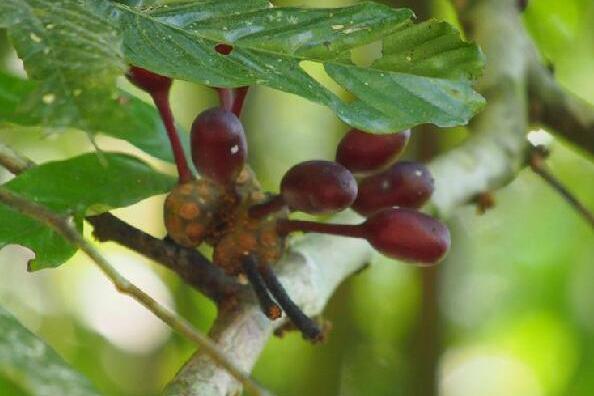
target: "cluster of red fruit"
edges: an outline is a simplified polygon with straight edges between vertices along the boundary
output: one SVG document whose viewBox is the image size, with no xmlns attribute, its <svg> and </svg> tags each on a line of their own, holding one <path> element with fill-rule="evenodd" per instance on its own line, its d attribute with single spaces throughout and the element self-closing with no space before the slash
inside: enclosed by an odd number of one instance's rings
<svg viewBox="0 0 594 396">
<path fill-rule="evenodd" d="M 179 183 L 167 197 L 164 207 L 164 219 L 169 238 L 186 247 L 195 247 L 204 242 L 214 247 L 213 261 L 231 275 L 245 274 L 254 287 L 266 314 L 271 318 L 278 318 L 282 311 L 269 297 L 270 292 L 308 339 L 320 338 L 320 330 L 305 317 L 284 293 L 270 268 L 284 253 L 287 234 L 297 231 L 335 234 L 348 237 L 364 238 L 376 249 L 387 256 L 406 261 L 429 264 L 438 262 L 449 249 L 450 237 L 447 228 L 435 219 L 415 210 L 424 204 L 433 192 L 433 180 L 428 170 L 421 164 L 413 162 L 394 162 L 406 145 L 410 131 L 383 135 L 376 135 L 352 129 L 344 136 L 337 149 L 336 162 L 319 160 L 302 162 L 291 168 L 282 179 L 279 195 L 265 194 L 246 165 L 247 147 L 244 129 L 238 117 L 248 88 L 218 89 L 221 106 L 203 111 L 194 121 L 191 131 L 192 160 L 201 178 L 197 180 L 191 172 L 175 129 L 168 99 L 171 79 L 134 66 L 127 76 L 132 83 L 151 94 L 166 127 L 180 176 Z M 340 211 L 350 207 L 368 219 L 359 225 L 341 225 L 287 219 L 291 210 L 312 214 L 326 214 Z"/>
<path fill-rule="evenodd" d="M 434 189 L 432 176 L 425 166 L 416 162 L 394 162 L 403 150 L 410 136 L 410 131 L 381 135 L 372 134 L 352 128 L 342 139 L 337 148 L 336 161 L 306 161 L 295 166 L 288 171 L 281 182 L 281 194 L 277 200 L 281 199 L 290 209 L 313 214 L 325 214 L 343 210 L 350 207 L 368 219 L 364 223 L 357 225 L 341 225 L 291 220 L 279 222 L 279 229 L 286 233 L 293 231 L 319 232 L 366 239 L 377 250 L 387 256 L 405 261 L 423 264 L 437 263 L 449 249 L 450 239 L 448 229 L 435 219 L 415 210 L 423 205 L 430 197 Z M 353 174 L 360 175 L 358 181 Z"/>
</svg>

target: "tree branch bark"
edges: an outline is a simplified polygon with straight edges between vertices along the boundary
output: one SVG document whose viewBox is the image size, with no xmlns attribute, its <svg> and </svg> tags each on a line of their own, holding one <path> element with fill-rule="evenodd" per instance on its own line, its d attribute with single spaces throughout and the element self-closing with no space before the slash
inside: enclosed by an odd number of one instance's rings
<svg viewBox="0 0 594 396">
<path fill-rule="evenodd" d="M 528 82 L 530 105 L 530 117 L 532 122 L 540 124 L 550 129 L 589 154 L 594 156 L 594 106 L 563 89 L 546 67 L 536 61 L 531 62 Z"/>
<path fill-rule="evenodd" d="M 456 208 L 469 202 L 479 193 L 500 188 L 512 180 L 525 163 L 525 133 L 527 129 L 527 108 L 526 73 L 528 64 L 537 54 L 521 24 L 515 0 L 475 0 L 470 8 L 467 2 L 459 2 L 458 7 L 463 24 L 468 27 L 470 36 L 479 43 L 487 55 L 488 63 L 479 88 L 488 100 L 487 106 L 471 125 L 473 136 L 461 146 L 435 159 L 429 164 L 436 181 L 436 191 L 431 204 L 431 209 L 444 219 L 450 216 Z M 292 246 L 288 255 L 278 263 L 275 269 L 292 298 L 309 315 L 319 314 L 338 285 L 368 262 L 373 252 L 367 243 L 357 240 L 321 235 L 307 235 Z M 270 322 L 261 312 L 256 301 L 248 298 L 231 309 L 221 311 L 210 332 L 212 339 L 245 370 L 250 371 L 275 327 L 282 325 L 282 321 Z M 207 356 L 199 351 L 191 358 L 165 390 L 167 396 L 191 396 L 238 395 L 242 387 L 225 372 L 216 368 Z M 355 223 L 362 220 L 351 211 L 336 216 L 335 221 L 343 223 Z"/>
</svg>

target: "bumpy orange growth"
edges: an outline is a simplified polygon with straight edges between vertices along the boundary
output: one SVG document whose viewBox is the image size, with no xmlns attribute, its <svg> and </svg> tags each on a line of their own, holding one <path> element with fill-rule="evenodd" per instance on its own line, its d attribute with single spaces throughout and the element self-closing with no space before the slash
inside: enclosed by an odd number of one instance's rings
<svg viewBox="0 0 594 396">
<path fill-rule="evenodd" d="M 206 179 L 195 180 L 176 186 L 167 197 L 164 206 L 164 221 L 169 237 L 182 246 L 195 247 L 205 242 L 214 247 L 214 263 L 220 266 L 230 275 L 237 275 L 242 272 L 242 260 L 247 255 L 253 255 L 260 265 L 270 265 L 275 263 L 281 256 L 285 247 L 285 239 L 277 234 L 277 219 L 287 217 L 287 210 L 281 211 L 267 217 L 253 218 L 249 216 L 249 206 L 266 200 L 266 196 L 262 193 L 253 176 L 248 170 L 244 169 L 237 179 L 233 190 L 226 189 L 220 185 Z"/>
<path fill-rule="evenodd" d="M 252 254 L 260 265 L 271 265 L 278 261 L 282 255 L 285 247 L 285 238 L 280 236 L 277 231 L 277 218 L 286 218 L 287 212 L 283 211 L 264 218 L 253 218 L 249 216 L 249 206 L 262 201 L 266 198 L 260 193 L 252 193 L 236 211 L 235 215 L 228 225 L 227 232 L 218 242 L 215 246 L 213 261 L 224 269 L 230 275 L 236 275 L 242 272 L 242 257 Z"/>
<path fill-rule="evenodd" d="M 200 179 L 177 185 L 166 198 L 164 206 L 164 221 L 169 237 L 179 244 L 186 247 L 196 247 L 207 237 L 217 220 L 216 216 L 226 204 L 227 199 L 223 199 L 225 195 L 222 189 L 213 183 L 204 179 Z"/>
</svg>

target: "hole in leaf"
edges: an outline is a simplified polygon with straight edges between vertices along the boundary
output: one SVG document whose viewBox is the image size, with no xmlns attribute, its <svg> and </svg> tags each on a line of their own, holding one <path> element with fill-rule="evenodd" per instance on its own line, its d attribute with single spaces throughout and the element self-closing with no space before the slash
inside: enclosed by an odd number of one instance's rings
<svg viewBox="0 0 594 396">
<path fill-rule="evenodd" d="M 227 55 L 231 53 L 233 50 L 233 46 L 232 46 L 228 44 L 220 43 L 215 46 L 215 50 L 219 53 L 223 55 Z"/>
<path fill-rule="evenodd" d="M 348 92 L 328 75 L 324 68 L 324 66 L 322 63 L 310 61 L 300 61 L 299 64 L 302 70 L 304 71 L 321 85 L 338 96 L 344 99 Z"/>
<path fill-rule="evenodd" d="M 351 49 L 351 61 L 356 65 L 362 67 L 369 67 L 378 59 L 382 57 L 383 44 L 381 40 L 379 40 L 374 42 Z"/>
</svg>

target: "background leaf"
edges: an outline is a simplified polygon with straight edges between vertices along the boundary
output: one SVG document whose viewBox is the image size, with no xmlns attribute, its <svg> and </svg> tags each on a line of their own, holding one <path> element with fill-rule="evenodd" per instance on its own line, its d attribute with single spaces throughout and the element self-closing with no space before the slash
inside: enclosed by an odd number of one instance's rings
<svg viewBox="0 0 594 396">
<path fill-rule="evenodd" d="M 114 5 L 109 14 L 118 23 L 123 38 L 125 55 L 130 62 L 168 76 L 215 86 L 234 86 L 260 84 L 299 95 L 332 108 L 342 120 L 351 125 L 375 132 L 390 132 L 429 122 L 442 126 L 464 125 L 483 104 L 483 99 L 471 89 L 470 79 L 479 73 L 483 62 L 482 55 L 475 45 L 462 42 L 454 29 L 436 21 L 411 27 L 412 11 L 405 9 L 395 9 L 375 3 L 363 3 L 343 8 L 321 9 L 272 8 L 267 0 L 226 0 L 171 4 L 143 12 L 121 5 Z M 299 64 L 303 61 L 321 62 L 329 76 L 355 97 L 348 104 L 310 76 Z M 370 67 L 355 65 L 351 60 L 351 50 L 383 40 L 383 56 Z M 233 51 L 227 55 L 219 54 L 214 48 L 221 43 L 233 44 Z M 422 49 L 411 57 L 408 42 Z M 419 67 L 411 66 L 413 58 L 419 62 Z"/>
<path fill-rule="evenodd" d="M 94 127 L 98 133 L 125 140 L 155 157 L 170 162 L 174 162 L 168 139 L 162 122 L 154 107 L 131 95 L 119 90 L 117 100 L 109 99 L 114 109 L 110 116 L 97 118 L 94 122 Z M 33 114 L 19 107 L 36 88 L 35 82 L 22 79 L 0 72 L 0 122 L 6 122 L 29 126 L 38 125 L 41 121 Z M 188 153 L 188 139 L 182 139 L 182 142 L 186 147 Z M 58 126 L 51 123 L 47 126 Z"/>
<path fill-rule="evenodd" d="M 456 80 L 475 79 L 479 77 L 477 73 L 481 71 L 485 61 L 484 56 L 475 44 L 460 40 L 460 34 L 454 27 L 443 21 L 431 20 L 416 24 L 409 24 L 383 40 L 383 56 L 374 62 L 373 67 L 380 69 L 423 76 Z"/>
<path fill-rule="evenodd" d="M 24 101 L 27 96 L 35 89 L 35 84 L 31 81 L 22 79 L 0 72 L 0 121 L 8 121 L 21 124 L 36 124 L 38 120 L 34 120 L 33 115 L 17 112 L 17 109 L 20 103 Z"/>
<path fill-rule="evenodd" d="M 102 7 L 100 2 L 84 0 L 4 0 L 0 4 L 0 27 L 8 27 L 8 35 L 23 62 L 29 78 L 40 82 L 20 104 L 18 110 L 41 123 L 56 126 L 75 126 L 83 130 L 92 132 L 101 128 L 102 120 L 122 118 L 123 109 L 115 104 L 119 97 L 116 87 L 116 79 L 125 69 L 116 30 L 99 14 L 97 7 Z"/>
<path fill-rule="evenodd" d="M 46 163 L 28 170 L 5 184 L 5 187 L 25 197 L 48 207 L 58 213 L 72 215 L 79 228 L 82 228 L 82 218 L 91 208 L 93 212 L 105 211 L 110 208 L 125 207 L 151 196 L 169 191 L 175 183 L 175 178 L 157 172 L 144 163 L 133 157 L 121 154 L 104 153 L 102 160 L 96 154 L 87 154 L 66 160 Z M 73 255 L 76 250 L 52 230 L 36 221 L 5 206 L 0 206 L 0 248 L 8 244 L 19 244 L 32 249 L 36 254 L 36 259 L 29 265 L 34 269 L 57 266 Z"/>
<path fill-rule="evenodd" d="M 50 347 L 24 327 L 9 313 L 0 306 L 0 375 L 9 379 L 31 395 L 38 396 L 94 396 L 99 394 L 87 379 L 67 365 Z"/>
</svg>

